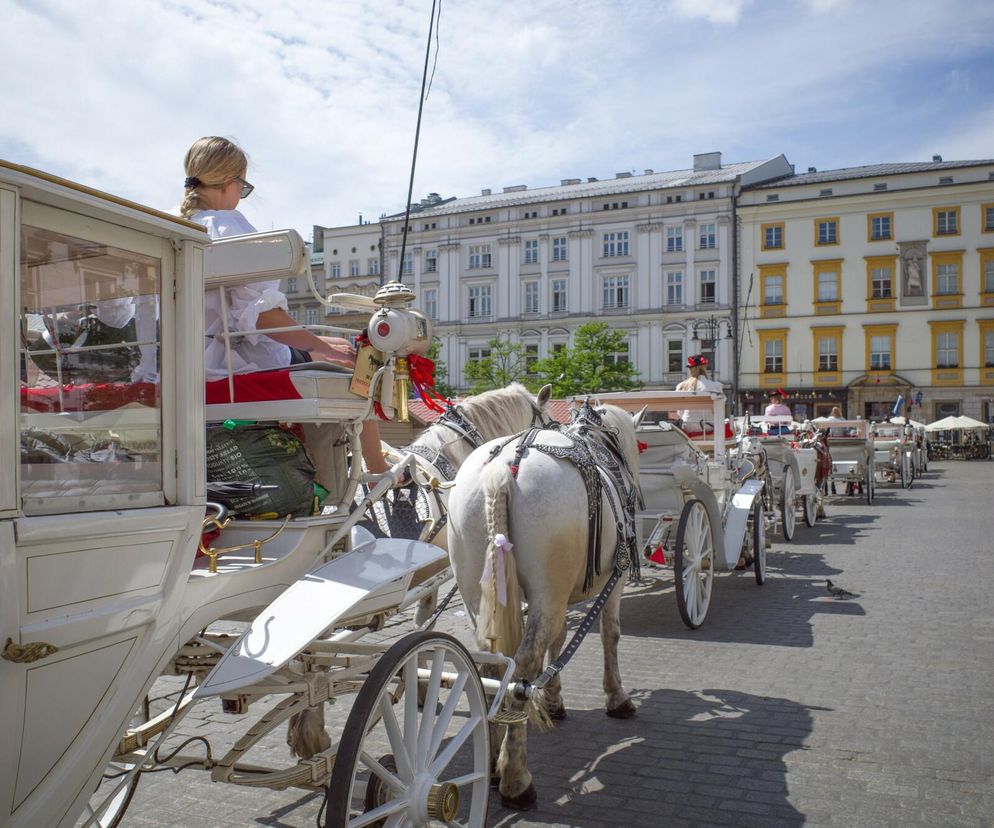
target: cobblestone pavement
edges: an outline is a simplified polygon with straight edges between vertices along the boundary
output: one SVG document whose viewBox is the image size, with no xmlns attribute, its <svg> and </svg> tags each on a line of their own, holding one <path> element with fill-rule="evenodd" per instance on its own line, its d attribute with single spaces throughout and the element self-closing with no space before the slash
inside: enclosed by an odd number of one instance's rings
<svg viewBox="0 0 994 828">
<path fill-rule="evenodd" d="M 774 542 L 766 585 L 758 588 L 750 571 L 716 578 L 710 616 L 698 631 L 688 631 L 679 620 L 670 572 L 657 571 L 643 586 L 628 588 L 623 604 L 621 658 L 624 681 L 639 705 L 637 717 L 622 722 L 605 717 L 602 706 L 599 639 L 591 635 L 564 675 L 564 693 L 570 716 L 551 733 L 531 736 L 528 752 L 540 799 L 537 809 L 521 815 L 501 808 L 495 795 L 490 808 L 490 826 L 938 826 L 994 826 L 994 600 L 994 463 L 953 462 L 935 465 L 910 491 L 880 486 L 874 505 L 843 497 L 829 500 L 827 520 L 807 529 L 800 521 L 793 543 Z M 152 774 L 143 779 L 123 826 L 311 826 L 319 809 L 321 795 L 298 791 L 270 792 L 213 784 L 202 771 Z M 207 704 L 183 721 L 184 731 L 231 743 L 236 719 Z M 858 594 L 851 600 L 834 600 L 825 589 L 827 577 Z M 445 626 L 466 639 L 464 617 L 457 608 L 446 614 Z M 285 759 L 286 747 L 275 736 L 269 749 Z"/>
</svg>

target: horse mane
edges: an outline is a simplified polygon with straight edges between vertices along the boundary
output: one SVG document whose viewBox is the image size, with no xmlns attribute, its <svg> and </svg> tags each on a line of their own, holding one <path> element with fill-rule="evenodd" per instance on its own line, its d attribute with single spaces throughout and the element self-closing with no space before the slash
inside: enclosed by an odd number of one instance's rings
<svg viewBox="0 0 994 828">
<path fill-rule="evenodd" d="M 604 425 L 616 431 L 619 443 L 625 458 L 633 472 L 637 474 L 639 466 L 639 459 L 638 442 L 635 424 L 630 413 L 617 406 L 608 404 L 603 404 L 598 407 Z"/>
<path fill-rule="evenodd" d="M 522 428 L 526 427 L 536 408 L 535 397 L 521 383 L 513 383 L 507 387 L 484 392 L 480 394 L 466 398 L 456 405 L 464 415 L 478 430 L 485 442 L 507 434 L 507 424 L 522 421 Z"/>
</svg>

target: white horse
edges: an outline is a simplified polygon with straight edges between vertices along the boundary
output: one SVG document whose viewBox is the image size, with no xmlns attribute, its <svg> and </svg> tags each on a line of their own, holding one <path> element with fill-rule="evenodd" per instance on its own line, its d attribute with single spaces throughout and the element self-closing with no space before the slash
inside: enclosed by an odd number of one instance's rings
<svg viewBox="0 0 994 828">
<path fill-rule="evenodd" d="M 475 622 L 479 647 L 514 655 L 516 680 L 532 682 L 542 673 L 545 654 L 556 660 L 565 642 L 567 606 L 597 596 L 612 575 L 619 538 L 614 512 L 623 506 L 610 504 L 606 486 L 602 492 L 598 567 L 588 566 L 588 532 L 593 524 L 588 518 L 588 493 L 581 473 L 573 462 L 530 447 L 522 456 L 515 440 L 502 446 L 499 439 L 478 449 L 462 464 L 449 500 L 449 553 L 461 594 Z M 526 760 L 526 725 L 509 725 L 495 767 L 503 803 L 508 807 L 529 808 L 537 798 Z M 604 659 L 603 685 L 608 715 L 622 719 L 633 715 L 635 708 L 621 684 L 617 653 L 623 580 L 618 581 L 602 611 L 600 622 Z M 639 460 L 635 430 L 645 411 L 633 416 L 613 405 L 596 408 L 604 427 L 589 431 L 591 439 L 616 448 L 626 464 L 632 486 L 637 485 Z M 543 704 L 547 715 L 557 719 L 566 716 L 557 675 L 545 686 Z M 565 443 L 563 436 L 543 431 L 536 440 Z M 522 596 L 529 606 L 525 625 L 521 608 Z"/>
<path fill-rule="evenodd" d="M 391 462 L 397 462 L 409 450 L 416 454 L 420 470 L 430 479 L 434 479 L 443 485 L 425 493 L 425 497 L 437 497 L 441 502 L 435 511 L 445 511 L 449 491 L 448 484 L 464 461 L 477 446 L 492 439 L 512 435 L 544 422 L 547 416 L 545 408 L 551 396 L 551 385 L 544 386 L 536 397 L 521 383 L 513 383 L 505 388 L 488 391 L 465 399 L 423 432 L 412 445 L 397 450 L 384 443 L 384 450 Z M 330 746 L 331 740 L 325 729 L 324 706 L 320 705 L 293 715 L 288 723 L 287 742 L 293 755 L 306 759 Z M 434 611 L 437 594 L 423 600 L 417 611 L 416 622 L 419 626 Z M 430 542 L 443 549 L 447 549 L 447 529 L 443 526 Z"/>
</svg>

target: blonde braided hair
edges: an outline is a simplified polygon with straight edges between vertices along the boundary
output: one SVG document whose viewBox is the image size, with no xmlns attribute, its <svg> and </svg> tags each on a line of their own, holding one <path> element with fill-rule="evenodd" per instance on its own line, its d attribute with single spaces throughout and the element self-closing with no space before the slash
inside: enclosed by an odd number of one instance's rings
<svg viewBox="0 0 994 828">
<path fill-rule="evenodd" d="M 181 215 L 188 218 L 204 207 L 199 191 L 203 187 L 218 187 L 235 178 L 244 178 L 247 172 L 248 158 L 244 151 L 229 139 L 215 136 L 198 138 L 187 152 L 184 161 L 186 178 L 184 195 L 180 209 Z"/>
</svg>

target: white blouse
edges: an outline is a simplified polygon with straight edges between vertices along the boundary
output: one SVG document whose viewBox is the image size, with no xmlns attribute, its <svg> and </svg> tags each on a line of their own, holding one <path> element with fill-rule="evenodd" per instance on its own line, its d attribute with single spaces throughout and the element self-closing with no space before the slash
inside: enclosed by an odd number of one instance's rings
<svg viewBox="0 0 994 828">
<path fill-rule="evenodd" d="M 258 282 L 226 289 L 229 331 L 254 330 L 260 313 L 276 308 L 288 309 L 286 297 L 279 289 L 279 280 Z M 235 374 L 286 367 L 291 363 L 291 352 L 289 348 L 264 334 L 253 334 L 232 339 L 232 369 Z M 227 365 L 223 340 L 212 338 L 223 332 L 220 295 L 217 289 L 208 289 L 205 294 L 205 332 L 207 339 L 205 354 L 205 377 L 207 381 L 222 379 L 227 376 Z M 202 210 L 192 214 L 191 219 L 204 225 L 212 239 L 258 232 L 238 210 Z"/>
</svg>

